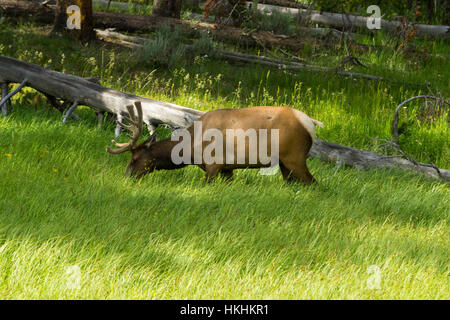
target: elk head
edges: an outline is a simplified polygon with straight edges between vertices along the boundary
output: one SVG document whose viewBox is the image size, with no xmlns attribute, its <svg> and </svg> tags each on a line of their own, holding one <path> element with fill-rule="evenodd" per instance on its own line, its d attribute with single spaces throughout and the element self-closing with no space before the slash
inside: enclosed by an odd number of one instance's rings
<svg viewBox="0 0 450 320">
<path fill-rule="evenodd" d="M 149 153 L 151 144 L 156 141 L 156 132 L 152 135 L 144 142 L 138 145 L 137 142 L 142 133 L 143 121 L 143 116 L 141 103 L 137 101 L 132 105 L 127 106 L 129 117 L 128 119 L 129 125 L 126 125 L 118 120 L 117 123 L 123 128 L 132 132 L 132 135 L 128 134 L 127 135 L 130 139 L 130 141 L 126 143 L 118 143 L 114 140 L 111 140 L 113 144 L 119 148 L 113 149 L 109 147 L 105 148 L 107 152 L 113 154 L 119 154 L 128 151 L 132 152 L 132 157 L 127 167 L 125 174 L 129 176 L 141 177 L 147 173 L 154 171 L 155 165 L 150 152 Z M 137 117 L 134 111 L 134 106 L 137 112 Z"/>
</svg>

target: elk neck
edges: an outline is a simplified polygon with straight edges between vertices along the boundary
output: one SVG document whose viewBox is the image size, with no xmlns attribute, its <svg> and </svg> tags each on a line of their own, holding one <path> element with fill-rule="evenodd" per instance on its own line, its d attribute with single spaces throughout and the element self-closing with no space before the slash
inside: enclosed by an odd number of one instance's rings
<svg viewBox="0 0 450 320">
<path fill-rule="evenodd" d="M 173 141 L 169 138 L 156 142 L 151 145 L 149 149 L 150 155 L 155 164 L 155 169 L 163 169 L 167 170 L 183 168 L 187 165 L 183 163 L 178 165 L 173 163 L 171 157 L 172 150 L 177 143 L 180 143 L 177 141 Z"/>
</svg>

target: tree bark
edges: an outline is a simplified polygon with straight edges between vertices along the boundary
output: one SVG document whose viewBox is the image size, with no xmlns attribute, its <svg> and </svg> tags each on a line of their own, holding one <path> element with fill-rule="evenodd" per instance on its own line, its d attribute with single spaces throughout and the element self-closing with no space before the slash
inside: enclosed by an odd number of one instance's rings
<svg viewBox="0 0 450 320">
<path fill-rule="evenodd" d="M 93 17 L 92 0 L 57 0 L 54 23 L 52 34 L 58 33 L 61 34 L 65 34 L 74 39 L 82 41 L 89 41 L 95 38 L 95 34 L 93 30 Z"/>
<path fill-rule="evenodd" d="M 267 10 L 272 11 L 277 11 L 294 15 L 300 15 L 303 20 L 308 20 L 313 23 L 349 30 L 355 27 L 359 28 L 362 30 L 368 30 L 367 25 L 368 17 L 360 16 L 352 14 L 343 14 L 303 9 L 289 8 L 266 4 L 258 4 L 257 9 L 263 12 Z M 441 38 L 448 39 L 450 31 L 449 32 L 450 27 L 445 25 L 436 25 L 414 24 L 414 26 L 418 32 L 418 36 L 436 38 Z M 381 29 L 388 32 L 396 33 L 399 27 L 401 27 L 401 22 L 381 19 Z M 247 5 L 252 5 L 252 2 L 247 2 Z"/>
<path fill-rule="evenodd" d="M 315 5 L 311 4 L 303 4 L 295 1 L 285 0 L 261 0 L 257 2 L 263 4 L 265 4 L 274 5 L 282 7 L 294 8 L 305 9 L 313 9 Z"/>
<path fill-rule="evenodd" d="M 218 57 L 233 62 L 253 63 L 265 66 L 272 67 L 279 69 L 283 69 L 297 71 L 304 71 L 321 72 L 356 78 L 360 78 L 372 80 L 384 81 L 388 79 L 378 76 L 367 74 L 346 71 L 334 68 L 310 65 L 292 61 L 280 59 L 271 58 L 260 55 L 253 55 L 236 52 L 225 50 L 217 50 Z M 97 35 L 100 39 L 134 49 L 142 48 L 145 42 L 149 40 L 148 38 L 130 36 L 109 30 L 105 30 L 95 29 Z M 186 50 L 192 50 L 192 45 L 185 45 Z"/>
<path fill-rule="evenodd" d="M 205 112 L 200 111 L 172 104 L 141 97 L 104 87 L 87 79 L 46 69 L 34 64 L 28 63 L 8 57 L 0 56 L 0 83 L 5 82 L 19 83 L 27 79 L 26 85 L 41 92 L 70 101 L 86 105 L 97 111 L 106 111 L 115 114 L 120 117 L 127 114 L 126 105 L 133 104 L 137 99 L 142 105 L 144 122 L 149 126 L 160 124 L 167 124 L 173 127 L 188 127 Z M 450 170 L 436 168 L 428 165 L 415 162 L 405 159 L 389 157 L 324 141 L 316 138 L 308 156 L 323 160 L 360 169 L 375 168 L 391 168 L 395 167 L 426 175 L 432 178 L 450 181 Z"/>
<path fill-rule="evenodd" d="M 50 32 L 53 34 L 63 34 L 66 30 L 67 12 L 66 14 L 67 4 L 67 0 L 57 0 L 55 15 L 55 17 L 52 31 Z"/>
<path fill-rule="evenodd" d="M 152 14 L 156 16 L 165 17 L 169 17 L 173 18 L 180 19 L 181 9 L 182 0 L 154 0 L 153 3 L 153 10 Z"/>
<path fill-rule="evenodd" d="M 95 28 L 114 28 L 118 30 L 129 31 L 141 31 L 148 30 L 152 31 L 166 24 L 173 26 L 192 33 L 207 33 L 223 41 L 249 46 L 259 46 L 263 45 L 268 48 L 279 47 L 297 51 L 303 48 L 304 39 L 300 36 L 277 35 L 266 31 L 260 31 L 250 32 L 237 28 L 229 26 L 222 26 L 218 29 L 215 24 L 187 20 L 183 20 L 167 17 L 140 15 L 105 12 L 94 11 L 93 16 Z M 54 5 L 45 5 L 35 2 L 20 0 L 0 0 L 0 9 L 6 16 L 32 18 L 41 23 L 52 23 L 56 8 Z"/>
<path fill-rule="evenodd" d="M 27 78 L 27 86 L 31 87 L 48 95 L 72 102 L 77 101 L 79 105 L 86 105 L 92 108 L 97 112 L 102 111 L 117 115 L 127 115 L 126 105 L 132 104 L 136 100 L 141 101 L 144 113 L 144 121 L 147 125 L 164 123 L 174 127 L 185 127 L 189 125 L 203 113 L 199 111 L 187 108 L 173 104 L 140 97 L 119 91 L 106 88 L 87 79 L 46 69 L 40 66 L 4 56 L 0 56 L 0 83 L 4 82 L 19 83 Z"/>
</svg>

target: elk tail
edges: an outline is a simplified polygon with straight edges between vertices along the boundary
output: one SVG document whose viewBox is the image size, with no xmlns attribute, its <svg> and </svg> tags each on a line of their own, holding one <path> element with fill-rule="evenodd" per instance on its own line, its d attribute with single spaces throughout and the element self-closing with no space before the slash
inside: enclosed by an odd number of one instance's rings
<svg viewBox="0 0 450 320">
<path fill-rule="evenodd" d="M 322 128 L 324 128 L 324 124 L 321 122 L 317 120 L 311 118 L 312 123 L 316 126 L 318 126 Z"/>
</svg>

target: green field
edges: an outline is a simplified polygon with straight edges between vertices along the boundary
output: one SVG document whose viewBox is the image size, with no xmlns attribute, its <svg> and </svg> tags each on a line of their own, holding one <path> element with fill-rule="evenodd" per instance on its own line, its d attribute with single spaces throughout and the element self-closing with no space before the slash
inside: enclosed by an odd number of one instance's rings
<svg viewBox="0 0 450 320">
<path fill-rule="evenodd" d="M 130 154 L 112 155 L 104 151 L 113 136 L 113 123 L 97 128 L 95 114 L 87 106 L 76 109 L 83 121 L 61 124 L 62 115 L 51 109 L 42 96 L 29 88 L 14 97 L 12 113 L 0 119 L 0 299 L 400 299 L 449 299 L 449 220 L 450 196 L 448 184 L 398 170 L 359 170 L 339 167 L 316 160 L 308 160 L 309 168 L 320 184 L 312 187 L 284 183 L 281 175 L 261 176 L 256 169 L 236 171 L 234 182 L 218 181 L 205 185 L 203 171 L 193 166 L 174 171 L 158 171 L 136 182 L 123 176 Z M 325 129 L 318 129 L 318 137 L 328 141 L 381 153 L 387 152 L 376 139 L 390 139 L 390 127 L 396 105 L 411 96 L 430 93 L 421 83 L 430 82 L 430 88 L 448 99 L 450 90 L 450 61 L 435 56 L 424 61 L 405 58 L 396 51 L 388 49 L 361 54 L 369 68 L 353 67 L 353 71 L 384 75 L 394 82 L 378 82 L 305 72 L 293 73 L 254 66 L 234 65 L 225 62 L 198 57 L 191 63 L 171 68 L 153 67 L 136 61 L 130 50 L 100 43 L 84 46 L 59 38 L 50 38 L 44 34 L 50 29 L 24 23 L 20 25 L 3 24 L 0 29 L 0 54 L 43 65 L 52 69 L 81 76 L 99 76 L 104 86 L 201 110 L 244 107 L 255 105 L 290 105 L 325 123 Z M 448 169 L 450 165 L 448 114 L 425 121 L 420 120 L 421 101 L 415 101 L 401 112 L 402 132 L 400 143 L 412 158 Z M 315 57 L 306 47 L 304 57 L 314 64 L 337 65 L 344 53 L 332 51 L 326 56 Z M 431 53 L 450 53 L 450 44 L 441 42 L 420 42 Z M 386 44 L 386 37 L 380 36 L 360 41 Z M 372 280 L 379 275 L 379 288 L 371 287 Z"/>
</svg>

